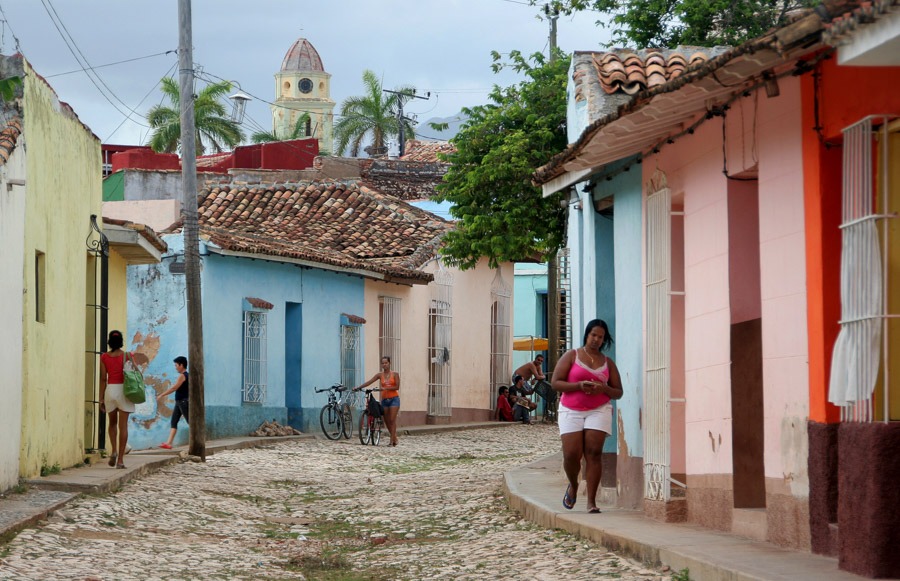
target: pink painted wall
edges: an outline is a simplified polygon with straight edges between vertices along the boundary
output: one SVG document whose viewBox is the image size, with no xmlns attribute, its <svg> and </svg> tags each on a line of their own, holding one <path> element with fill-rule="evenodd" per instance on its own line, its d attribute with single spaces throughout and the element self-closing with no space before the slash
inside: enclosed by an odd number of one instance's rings
<svg viewBox="0 0 900 581">
<path fill-rule="evenodd" d="M 759 193 L 763 366 L 765 389 L 765 451 L 766 477 L 783 478 L 796 497 L 808 495 L 807 462 L 808 448 L 806 435 L 809 400 L 805 242 L 800 81 L 796 77 L 780 79 L 781 96 L 775 99 L 760 98 L 759 147 Z"/>
<path fill-rule="evenodd" d="M 806 484 L 806 423 L 808 400 L 802 162 L 799 82 L 793 78 L 780 80 L 781 96 L 771 99 L 756 94 L 733 103 L 726 120 L 727 169 L 730 175 L 758 171 L 759 280 L 755 289 L 748 287 L 746 296 L 738 289 L 730 289 L 729 238 L 741 233 L 728 231 L 729 182 L 723 174 L 722 119 L 717 117 L 700 126 L 694 133 L 662 148 L 661 153 L 643 163 L 645 183 L 657 166 L 666 173 L 675 199 L 684 198 L 684 315 L 685 465 L 688 474 L 728 474 L 732 473 L 730 349 L 730 325 L 760 312 L 763 320 L 763 372 L 765 380 L 765 450 L 766 476 L 784 478 L 797 495 L 803 495 Z M 738 228 L 755 227 L 753 218 Z M 740 300 L 732 306 L 732 295 Z"/>
</svg>

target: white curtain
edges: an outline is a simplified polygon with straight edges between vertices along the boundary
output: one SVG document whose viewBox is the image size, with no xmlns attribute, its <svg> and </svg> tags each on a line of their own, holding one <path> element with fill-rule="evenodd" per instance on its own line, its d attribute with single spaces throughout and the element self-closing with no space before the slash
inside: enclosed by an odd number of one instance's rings
<svg viewBox="0 0 900 581">
<path fill-rule="evenodd" d="M 829 389 L 829 401 L 836 406 L 848 406 L 871 398 L 878 375 L 883 309 L 883 284 L 878 232 L 875 219 L 866 219 L 844 228 L 842 236 L 841 281 L 842 326 L 834 348 Z"/>
</svg>

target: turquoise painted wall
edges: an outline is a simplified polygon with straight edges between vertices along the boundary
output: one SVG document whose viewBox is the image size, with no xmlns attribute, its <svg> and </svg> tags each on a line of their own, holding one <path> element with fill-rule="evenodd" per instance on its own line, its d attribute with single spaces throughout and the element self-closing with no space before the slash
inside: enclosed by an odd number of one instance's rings
<svg viewBox="0 0 900 581">
<path fill-rule="evenodd" d="M 313 386 L 327 386 L 340 380 L 340 314 L 363 312 L 363 280 L 359 277 L 275 262 L 222 256 L 204 252 L 202 277 L 205 391 L 207 435 L 211 438 L 244 435 L 254 430 L 265 420 L 275 420 L 308 432 L 317 430 L 319 408 L 326 402 L 325 394 L 314 394 Z M 184 297 L 184 276 L 169 273 L 171 257 L 158 266 L 129 267 L 129 331 L 134 333 L 136 347 L 152 359 L 144 376 L 146 383 L 160 393 L 176 379 L 172 359 L 178 355 L 187 355 L 187 313 Z M 246 296 L 262 299 L 275 306 L 267 312 L 266 399 L 260 404 L 242 402 L 243 364 L 243 317 Z M 155 401 L 143 403 L 134 415 L 132 444 L 137 450 L 154 446 L 168 433 L 172 402 L 169 398 L 163 408 L 157 408 Z M 286 346 L 294 340 L 300 343 L 299 384 L 286 385 L 286 376 L 297 378 L 297 372 L 289 373 L 286 361 Z M 301 310 L 299 337 L 287 332 L 288 304 Z M 170 246 L 169 255 L 181 254 L 183 247 L 180 234 L 164 238 Z M 175 443 L 187 442 L 188 428 L 183 423 Z"/>
<path fill-rule="evenodd" d="M 531 335 L 539 337 L 546 337 L 546 318 L 545 305 L 547 290 L 546 264 L 516 263 L 514 267 L 513 324 L 513 333 L 515 337 L 519 337 Z M 532 360 L 532 352 L 524 351 L 513 351 L 511 372 L 528 361 Z"/>
<path fill-rule="evenodd" d="M 606 319 L 616 342 L 610 354 L 619 369 L 625 393 L 616 404 L 630 456 L 642 456 L 643 452 L 640 419 L 643 398 L 642 313 L 642 200 L 640 172 L 632 171 L 620 174 L 611 180 L 598 182 L 593 189 L 595 199 L 601 199 L 614 194 L 615 200 L 613 218 L 596 216 L 597 237 L 594 250 L 597 254 L 598 317 Z M 616 451 L 615 447 L 609 450 L 610 437 L 607 441 L 607 451 Z"/>
</svg>

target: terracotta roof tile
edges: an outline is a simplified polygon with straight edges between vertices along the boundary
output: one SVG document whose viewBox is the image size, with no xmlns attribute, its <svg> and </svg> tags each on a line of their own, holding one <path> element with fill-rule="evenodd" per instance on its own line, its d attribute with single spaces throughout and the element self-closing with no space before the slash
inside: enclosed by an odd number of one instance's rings
<svg viewBox="0 0 900 581">
<path fill-rule="evenodd" d="M 395 160 L 374 160 L 369 167 L 361 171 L 363 183 L 378 191 L 390 193 L 391 196 L 407 201 L 427 200 L 436 194 L 436 187 L 442 180 L 444 175 L 449 168 L 449 164 L 439 162 L 407 161 L 405 157 Z"/>
<path fill-rule="evenodd" d="M 826 23 L 823 38 L 824 42 L 831 45 L 838 45 L 844 37 L 851 35 L 860 27 L 874 22 L 890 12 L 897 10 L 900 0 L 875 0 L 856 3 L 848 3 L 847 11 L 834 17 L 831 21 Z"/>
<path fill-rule="evenodd" d="M 452 224 L 430 213 L 356 182 L 315 181 L 295 184 L 245 186 L 218 186 L 200 192 L 198 208 L 201 233 L 213 243 L 226 250 L 302 259 L 347 268 L 360 269 L 395 277 L 424 281 L 431 280 L 431 275 L 417 269 L 437 253 L 442 236 L 452 228 Z"/>
<path fill-rule="evenodd" d="M 245 297 L 245 299 L 249 304 L 255 308 L 262 309 L 270 310 L 274 308 L 274 304 L 270 302 L 263 299 L 252 297 Z"/>
<path fill-rule="evenodd" d="M 398 159 L 403 161 L 407 161 L 437 163 L 442 161 L 438 158 L 438 154 L 448 154 L 456 151 L 455 146 L 447 141 L 432 141 L 410 140 L 406 142 L 405 154 Z"/>
<path fill-rule="evenodd" d="M 710 57 L 699 47 L 683 47 L 672 52 L 653 49 L 636 52 L 621 49 L 609 52 L 594 54 L 593 61 L 601 87 L 606 94 L 621 92 L 632 95 L 647 89 L 662 85 L 680 76 L 687 68 L 706 61 Z"/>
<path fill-rule="evenodd" d="M 7 121 L 6 125 L 0 132 L 0 165 L 5 164 L 16 147 L 17 141 L 22 132 L 22 120 L 18 117 L 13 117 Z"/>
</svg>

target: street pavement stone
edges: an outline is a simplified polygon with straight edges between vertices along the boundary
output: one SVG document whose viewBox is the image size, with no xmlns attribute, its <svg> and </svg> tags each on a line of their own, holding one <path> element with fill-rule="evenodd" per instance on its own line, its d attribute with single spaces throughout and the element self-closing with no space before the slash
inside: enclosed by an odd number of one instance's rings
<svg viewBox="0 0 900 581">
<path fill-rule="evenodd" d="M 399 446 L 361 446 L 356 438 L 338 441 L 306 440 L 275 443 L 267 447 L 224 451 L 208 457 L 206 463 L 186 462 L 170 465 L 132 482 L 111 494 L 82 496 L 34 527 L 23 530 L 1 550 L 0 579 L 144 579 L 364 579 L 371 580 L 588 579 L 663 580 L 670 576 L 567 533 L 539 528 L 507 508 L 501 490 L 503 472 L 559 450 L 559 437 L 554 425 L 524 425 L 505 428 L 450 431 L 401 438 Z"/>
</svg>

